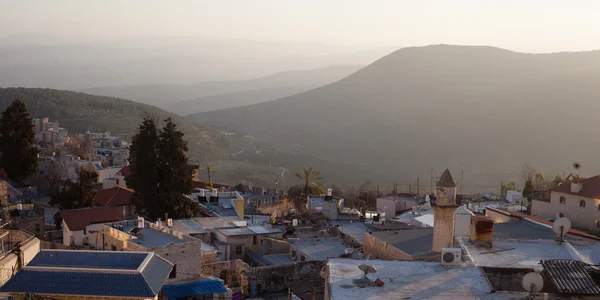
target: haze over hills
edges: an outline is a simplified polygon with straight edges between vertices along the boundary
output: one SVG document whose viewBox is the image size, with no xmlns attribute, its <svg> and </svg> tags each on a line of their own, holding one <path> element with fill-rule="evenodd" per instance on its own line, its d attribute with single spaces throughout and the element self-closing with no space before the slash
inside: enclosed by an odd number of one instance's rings
<svg viewBox="0 0 600 300">
<path fill-rule="evenodd" d="M 0 37 L 0 86 L 44 87 L 66 89 L 80 89 L 92 87 L 161 84 L 193 84 L 204 81 L 240 80 L 259 77 L 288 70 L 323 68 L 332 65 L 367 64 L 390 52 L 391 48 L 361 49 L 350 47 L 295 42 L 273 41 L 259 41 L 228 38 L 172 37 L 168 38 L 152 37 L 100 42 L 82 42 L 72 43 L 67 41 L 55 40 L 50 36 L 18 36 Z M 189 95 L 186 99 L 203 95 Z"/>
<path fill-rule="evenodd" d="M 401 49 L 335 83 L 274 101 L 247 106 L 191 115 L 190 119 L 199 123 L 244 132 L 273 143 L 277 147 L 291 148 L 337 162 L 362 166 L 368 178 L 406 180 L 420 177 L 428 183 L 431 171 L 449 167 L 454 170 L 464 169 L 464 187 L 495 187 L 502 180 L 516 180 L 519 165 L 523 163 L 537 164 L 545 172 L 569 171 L 573 161 L 582 162 L 584 175 L 600 171 L 595 151 L 600 145 L 595 138 L 600 132 L 594 117 L 600 106 L 597 100 L 600 95 L 600 51 L 556 54 L 523 54 L 496 48 L 440 45 Z"/>
<path fill-rule="evenodd" d="M 262 77 L 246 80 L 224 81 L 214 81 L 204 82 L 188 85 L 172 85 L 166 84 L 154 85 L 124 86 L 102 87 L 78 90 L 86 93 L 124 98 L 161 107 L 174 112 L 187 114 L 250 104 L 277 99 L 277 98 L 290 95 L 336 81 L 361 68 L 361 65 L 338 65 L 315 69 L 299 70 L 279 72 Z M 215 99 L 197 99 L 217 95 L 225 102 L 215 106 L 205 106 Z M 247 93 L 237 93 L 248 91 L 250 99 L 246 98 Z M 195 108 L 196 104 L 204 104 L 199 108 Z M 189 101 L 177 103 L 180 99 Z M 284 92 L 287 88 L 290 92 Z"/>
<path fill-rule="evenodd" d="M 213 170 L 212 177 L 215 181 L 235 184 L 244 179 L 267 187 L 274 187 L 275 179 L 281 183 L 279 187 L 294 184 L 290 175 L 291 170 L 298 170 L 306 163 L 311 163 L 328 169 L 324 173 L 330 183 L 335 179 L 352 181 L 353 179 L 343 174 L 351 174 L 352 167 L 334 163 L 308 155 L 298 155 L 277 150 L 269 144 L 257 139 L 239 134 L 226 133 L 209 127 L 195 124 L 184 118 L 155 107 L 138 103 L 128 100 L 69 91 L 37 88 L 0 88 L 0 110 L 4 110 L 12 101 L 18 98 L 24 101 L 33 118 L 49 117 L 53 121 L 59 121 L 61 127 L 67 128 L 71 134 L 83 133 L 87 130 L 101 132 L 108 131 L 115 135 L 131 138 L 135 132 L 144 116 L 149 115 L 161 121 L 170 116 L 184 133 L 188 144 L 191 162 L 202 165 L 210 163 Z M 200 174 L 202 179 L 206 179 L 206 174 Z"/>
</svg>

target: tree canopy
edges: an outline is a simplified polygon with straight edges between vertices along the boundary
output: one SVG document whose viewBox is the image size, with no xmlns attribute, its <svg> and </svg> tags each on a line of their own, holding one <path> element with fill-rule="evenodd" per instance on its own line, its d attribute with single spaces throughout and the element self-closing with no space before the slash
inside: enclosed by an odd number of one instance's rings
<svg viewBox="0 0 600 300">
<path fill-rule="evenodd" d="M 78 176 L 77 181 L 67 180 L 63 181 L 57 186 L 57 190 L 51 193 L 50 205 L 58 205 L 63 210 L 83 208 L 96 206 L 93 200 L 96 193 L 96 185 L 98 181 L 98 177 L 97 173 L 83 169 L 79 169 L 77 172 Z"/>
<path fill-rule="evenodd" d="M 37 157 L 38 151 L 35 142 L 35 135 L 31 117 L 24 103 L 18 99 L 13 101 L 3 113 L 0 119 L 0 151 L 2 155 L 0 163 L 2 167 L 10 179 L 20 184 L 26 179 L 35 173 L 38 169 Z"/>
<path fill-rule="evenodd" d="M 153 220 L 166 214 L 174 218 L 193 217 L 199 212 L 199 206 L 190 199 L 184 196 L 191 193 L 194 166 L 190 165 L 186 154 L 188 150 L 186 142 L 183 138 L 183 133 L 179 131 L 171 118 L 165 119 L 165 126 L 159 129 L 155 120 L 148 116 L 142 121 L 130 146 L 130 167 L 133 174 L 127 178 L 127 185 L 136 191 L 132 200 L 138 211 Z"/>
</svg>

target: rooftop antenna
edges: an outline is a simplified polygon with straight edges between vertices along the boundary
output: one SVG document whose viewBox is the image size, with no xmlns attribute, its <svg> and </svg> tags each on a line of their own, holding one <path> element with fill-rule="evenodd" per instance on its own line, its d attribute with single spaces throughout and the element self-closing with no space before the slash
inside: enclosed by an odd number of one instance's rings
<svg viewBox="0 0 600 300">
<path fill-rule="evenodd" d="M 564 236 L 571 228 L 571 224 L 570 220 L 564 217 L 557 219 L 553 224 L 552 228 L 555 233 L 559 236 L 559 243 L 563 244 L 564 240 Z"/>
<path fill-rule="evenodd" d="M 535 272 L 530 272 L 525 275 L 522 280 L 522 285 L 525 290 L 530 293 L 529 296 L 530 299 L 533 299 L 534 294 L 542 290 L 543 286 L 544 286 L 543 279 L 540 274 L 539 274 Z"/>
</svg>

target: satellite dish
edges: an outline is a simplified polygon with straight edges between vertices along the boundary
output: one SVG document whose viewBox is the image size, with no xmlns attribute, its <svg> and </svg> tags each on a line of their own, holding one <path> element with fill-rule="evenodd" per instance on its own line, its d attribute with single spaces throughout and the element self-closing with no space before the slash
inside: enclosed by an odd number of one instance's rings
<svg viewBox="0 0 600 300">
<path fill-rule="evenodd" d="M 561 218 L 557 219 L 553 224 L 552 228 L 555 233 L 559 236 L 560 240 L 560 242 L 563 242 L 563 238 L 566 233 L 571 229 L 571 221 L 564 217 Z"/>
<path fill-rule="evenodd" d="M 535 272 L 530 272 L 525 275 L 522 280 L 522 285 L 524 289 L 528 292 L 532 293 L 536 293 L 542 290 L 544 284 L 543 283 L 543 279 L 540 274 L 539 274 Z"/>
<path fill-rule="evenodd" d="M 365 276 L 368 274 L 376 273 L 377 271 L 377 269 L 369 265 L 364 264 L 360 264 L 358 268 L 362 271 L 364 272 Z"/>
</svg>

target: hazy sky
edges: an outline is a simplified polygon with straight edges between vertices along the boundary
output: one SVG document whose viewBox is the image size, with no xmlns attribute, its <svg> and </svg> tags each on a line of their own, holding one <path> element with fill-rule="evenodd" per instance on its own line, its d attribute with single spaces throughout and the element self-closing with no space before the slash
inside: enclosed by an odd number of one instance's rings
<svg viewBox="0 0 600 300">
<path fill-rule="evenodd" d="M 600 49 L 600 1 L 530 0 L 391 0 L 387 1 L 367 0 L 194 0 L 159 1 L 151 0 L 39 0 L 0 0 L 0 35 L 33 34 L 49 34 L 66 39 L 108 39 L 138 36 L 195 36 L 240 37 L 253 39 L 307 41 L 334 44 L 341 43 L 372 47 L 387 46 L 407 46 L 445 43 L 450 44 L 490 45 L 521 51 L 540 52 Z"/>
</svg>

